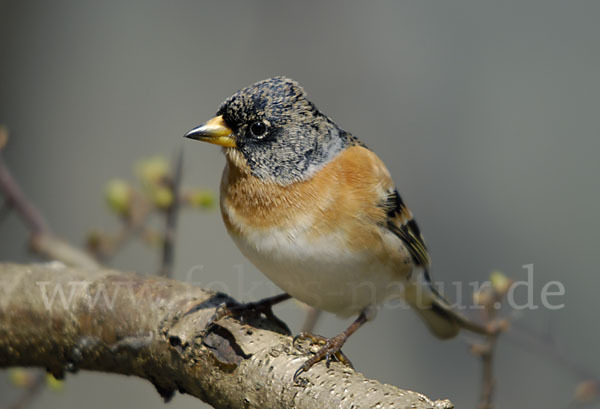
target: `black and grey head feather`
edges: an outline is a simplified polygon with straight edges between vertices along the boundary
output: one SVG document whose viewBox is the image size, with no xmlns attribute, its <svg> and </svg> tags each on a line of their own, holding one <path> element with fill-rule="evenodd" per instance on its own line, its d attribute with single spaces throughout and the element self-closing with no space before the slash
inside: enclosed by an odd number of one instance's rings
<svg viewBox="0 0 600 409">
<path fill-rule="evenodd" d="M 306 97 L 304 90 L 293 80 L 283 77 L 274 77 L 254 84 L 239 91 L 225 101 L 220 108 L 216 115 L 222 115 L 225 122 L 234 132 L 237 149 L 242 153 L 251 171 L 256 177 L 285 185 L 308 178 L 352 142 L 351 136 L 340 128 L 329 118 L 323 114 Z"/>
</svg>

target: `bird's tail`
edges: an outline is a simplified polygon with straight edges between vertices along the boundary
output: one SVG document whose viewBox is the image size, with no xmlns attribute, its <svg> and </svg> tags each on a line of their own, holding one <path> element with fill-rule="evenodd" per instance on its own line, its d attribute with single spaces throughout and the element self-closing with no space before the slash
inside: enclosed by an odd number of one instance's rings
<svg viewBox="0 0 600 409">
<path fill-rule="evenodd" d="M 441 339 L 447 339 L 455 337 L 462 328 L 472 332 L 485 335 L 490 335 L 489 330 L 483 326 L 469 319 L 454 309 L 450 304 L 439 292 L 434 286 L 426 269 L 421 279 L 412 281 L 405 286 L 405 299 L 413 308 L 424 321 L 435 336 Z"/>
</svg>

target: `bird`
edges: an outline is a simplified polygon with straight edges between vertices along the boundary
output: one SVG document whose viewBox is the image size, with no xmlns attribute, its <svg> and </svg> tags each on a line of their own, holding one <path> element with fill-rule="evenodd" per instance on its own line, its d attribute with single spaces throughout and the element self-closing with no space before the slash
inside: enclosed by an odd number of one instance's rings
<svg viewBox="0 0 600 409">
<path fill-rule="evenodd" d="M 359 139 L 340 127 L 312 103 L 301 86 L 295 81 L 283 76 L 277 76 L 255 83 L 240 90 L 224 101 L 213 118 L 185 133 L 185 137 L 222 146 L 226 162 L 220 185 L 220 210 L 227 231 L 243 255 L 286 293 L 264 300 L 270 305 L 292 297 L 318 309 L 330 312 L 342 317 L 358 317 L 345 331 L 330 339 L 308 334 L 299 334 L 321 342 L 322 347 L 295 372 L 294 379 L 320 361 L 336 359 L 352 365 L 340 349 L 351 334 L 365 323 L 374 319 L 381 304 L 390 299 L 403 298 L 417 313 L 436 337 L 446 339 L 456 336 L 461 328 L 485 334 L 488 330 L 455 311 L 433 284 L 430 274 L 430 256 L 418 224 L 399 193 L 388 170 L 380 158 Z"/>
</svg>

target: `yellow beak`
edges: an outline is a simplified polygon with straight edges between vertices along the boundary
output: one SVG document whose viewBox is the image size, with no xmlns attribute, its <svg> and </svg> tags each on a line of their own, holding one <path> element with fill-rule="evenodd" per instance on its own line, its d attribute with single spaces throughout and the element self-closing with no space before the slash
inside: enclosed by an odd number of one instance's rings
<svg viewBox="0 0 600 409">
<path fill-rule="evenodd" d="M 205 123 L 193 129 L 184 135 L 184 137 L 211 143 L 222 146 L 235 148 L 236 146 L 235 140 L 233 136 L 233 132 L 225 123 L 222 116 L 216 116 Z"/>
</svg>

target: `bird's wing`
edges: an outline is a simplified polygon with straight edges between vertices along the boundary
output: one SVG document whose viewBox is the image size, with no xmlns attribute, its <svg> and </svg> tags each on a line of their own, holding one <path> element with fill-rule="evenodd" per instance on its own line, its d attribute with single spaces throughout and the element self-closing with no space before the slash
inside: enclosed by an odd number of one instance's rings
<svg viewBox="0 0 600 409">
<path fill-rule="evenodd" d="M 341 178 L 347 179 L 343 186 L 353 186 L 356 191 L 354 195 L 349 194 L 344 196 L 349 199 L 353 198 L 351 204 L 360 203 L 365 205 L 369 214 L 375 205 L 376 211 L 372 216 L 380 228 L 390 231 L 401 240 L 408 250 L 413 260 L 415 265 L 427 268 L 430 263 L 428 252 L 419 228 L 410 211 L 406 206 L 395 188 L 391 177 L 385 165 L 376 154 L 363 145 L 355 144 L 344 152 L 341 162 L 339 167 L 331 167 L 340 170 L 345 175 Z M 361 198 L 357 201 L 356 196 Z"/>
<path fill-rule="evenodd" d="M 430 260 L 426 246 L 418 225 L 395 188 L 387 192 L 387 196 L 381 205 L 386 210 L 386 216 L 385 227 L 391 231 L 403 241 L 412 257 L 415 265 L 426 267 L 430 264 Z"/>
</svg>

